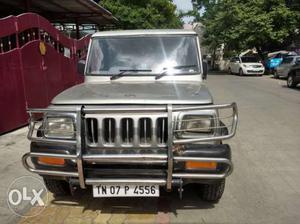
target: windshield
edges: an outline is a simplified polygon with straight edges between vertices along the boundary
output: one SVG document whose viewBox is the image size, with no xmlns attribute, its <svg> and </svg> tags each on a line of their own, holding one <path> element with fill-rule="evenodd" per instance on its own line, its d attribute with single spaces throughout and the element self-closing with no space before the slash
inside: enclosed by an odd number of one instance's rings
<svg viewBox="0 0 300 224">
<path fill-rule="evenodd" d="M 244 63 L 255 63 L 259 62 L 258 58 L 254 57 L 241 57 L 241 61 Z"/>
<path fill-rule="evenodd" d="M 132 37 L 116 37 L 94 38 L 92 42 L 91 49 L 87 66 L 87 75 L 112 75 L 127 70 L 135 71 L 135 74 L 159 74 L 165 71 L 169 71 L 172 73 L 179 73 L 186 74 L 199 72 L 199 61 L 196 40 L 196 36 L 190 36 L 176 35 L 172 36 Z"/>
</svg>

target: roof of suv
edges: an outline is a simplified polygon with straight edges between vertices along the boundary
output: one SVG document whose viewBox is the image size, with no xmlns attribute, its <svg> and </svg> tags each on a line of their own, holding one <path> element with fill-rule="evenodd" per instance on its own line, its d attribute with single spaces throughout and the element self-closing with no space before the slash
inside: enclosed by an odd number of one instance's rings
<svg viewBox="0 0 300 224">
<path fill-rule="evenodd" d="M 97 32 L 91 36 L 94 37 L 113 36 L 127 36 L 146 35 L 159 35 L 164 34 L 171 35 L 180 34 L 193 35 L 197 35 L 197 33 L 196 32 L 192 30 L 178 29 L 150 29 L 146 30 L 125 30 L 109 31 Z"/>
</svg>

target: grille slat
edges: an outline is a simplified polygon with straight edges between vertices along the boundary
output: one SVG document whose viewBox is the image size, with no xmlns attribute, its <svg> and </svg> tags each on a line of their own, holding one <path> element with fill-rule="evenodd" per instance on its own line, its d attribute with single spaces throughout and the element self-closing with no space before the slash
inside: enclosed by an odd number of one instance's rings
<svg viewBox="0 0 300 224">
<path fill-rule="evenodd" d="M 150 144 L 151 142 L 151 135 L 152 137 L 151 130 L 151 119 L 149 118 L 141 118 L 139 121 L 139 134 L 140 144 L 145 145 Z"/>
<path fill-rule="evenodd" d="M 104 139 L 104 143 L 111 145 L 115 143 L 116 141 L 116 120 L 113 118 L 106 118 L 104 119 L 103 120 L 103 130 L 102 128 Z"/>
<path fill-rule="evenodd" d="M 88 118 L 86 124 L 87 134 L 89 142 L 93 143 L 91 144 L 96 144 L 98 141 L 98 124 L 97 119 L 93 118 Z"/>
<path fill-rule="evenodd" d="M 166 144 L 168 136 L 168 135 L 167 118 L 158 118 L 157 121 L 157 134 L 158 142 L 161 144 Z"/>
<path fill-rule="evenodd" d="M 167 138 L 167 117 L 162 117 L 157 115 L 152 117 L 137 116 L 129 117 L 122 116 L 110 117 L 104 116 L 94 116 L 98 118 L 86 118 L 86 136 L 87 144 L 92 147 L 162 147 L 166 146 Z"/>
<path fill-rule="evenodd" d="M 129 118 L 125 118 L 121 119 L 121 140 L 123 144 L 129 145 L 133 143 L 134 128 L 133 123 L 133 119 Z"/>
<path fill-rule="evenodd" d="M 152 118 L 151 120 L 152 124 L 151 122 L 152 126 L 151 124 L 152 134 L 152 146 L 156 146 L 157 145 L 157 141 L 156 128 L 157 127 L 156 124 L 156 119 Z"/>
</svg>

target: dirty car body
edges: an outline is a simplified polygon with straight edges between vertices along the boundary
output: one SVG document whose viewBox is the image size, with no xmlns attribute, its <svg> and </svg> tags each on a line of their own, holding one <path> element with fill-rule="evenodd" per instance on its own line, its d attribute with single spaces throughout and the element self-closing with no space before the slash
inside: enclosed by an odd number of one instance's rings
<svg viewBox="0 0 300 224">
<path fill-rule="evenodd" d="M 213 99 L 203 80 L 204 75 L 199 42 L 195 32 L 182 30 L 138 30 L 136 31 L 122 31 L 100 32 L 93 35 L 88 54 L 85 70 L 85 82 L 66 90 L 54 98 L 48 108 L 37 108 L 29 109 L 30 121 L 28 137 L 31 142 L 31 150 L 23 156 L 23 165 L 30 171 L 43 176 L 48 189 L 54 193 L 61 193 L 67 184 L 73 187 L 87 188 L 92 185 L 94 197 L 156 197 L 163 186 L 168 191 L 178 187 L 181 197 L 183 187 L 188 184 L 198 184 L 203 187 L 202 198 L 209 201 L 217 201 L 222 195 L 226 178 L 233 170 L 230 146 L 222 142 L 234 136 L 237 124 L 237 107 L 235 103 L 217 105 L 213 104 Z"/>
</svg>

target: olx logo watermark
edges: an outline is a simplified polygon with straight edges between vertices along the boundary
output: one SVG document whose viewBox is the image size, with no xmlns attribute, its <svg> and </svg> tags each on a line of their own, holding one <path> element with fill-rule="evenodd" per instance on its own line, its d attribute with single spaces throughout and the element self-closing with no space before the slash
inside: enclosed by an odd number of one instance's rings
<svg viewBox="0 0 300 224">
<path fill-rule="evenodd" d="M 16 179 L 11 183 L 8 189 L 7 194 L 7 202 L 9 207 L 16 215 L 28 217 L 36 216 L 42 212 L 46 206 L 48 201 L 48 197 L 47 190 L 43 182 L 39 179 L 35 177 L 29 176 L 25 176 Z"/>
</svg>

